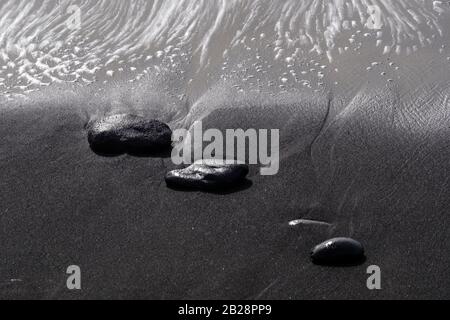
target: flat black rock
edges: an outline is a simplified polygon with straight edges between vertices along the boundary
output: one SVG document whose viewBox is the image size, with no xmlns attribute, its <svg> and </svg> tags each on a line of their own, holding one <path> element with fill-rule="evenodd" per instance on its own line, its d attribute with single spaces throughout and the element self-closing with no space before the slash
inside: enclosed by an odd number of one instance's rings
<svg viewBox="0 0 450 320">
<path fill-rule="evenodd" d="M 248 166 L 245 164 L 233 161 L 211 160 L 200 160 L 185 169 L 175 170 L 167 173 L 165 179 L 167 186 L 173 188 L 183 188 L 190 189 L 209 190 L 213 191 L 233 188 L 238 186 L 245 180 L 249 170 Z"/>
<path fill-rule="evenodd" d="M 167 125 L 157 120 L 149 119 L 134 115 L 122 114 L 107 117 L 91 122 L 88 126 L 88 141 L 93 151 L 100 153 L 110 154 L 133 153 L 146 153 L 150 154 L 163 152 L 171 148 L 172 131 Z"/>
<path fill-rule="evenodd" d="M 365 258 L 364 253 L 364 249 L 362 245 L 357 241 L 353 239 L 349 238 L 333 238 L 322 243 L 313 248 L 311 254 L 311 258 L 313 263 L 321 265 L 355 265 L 363 262 Z"/>
</svg>

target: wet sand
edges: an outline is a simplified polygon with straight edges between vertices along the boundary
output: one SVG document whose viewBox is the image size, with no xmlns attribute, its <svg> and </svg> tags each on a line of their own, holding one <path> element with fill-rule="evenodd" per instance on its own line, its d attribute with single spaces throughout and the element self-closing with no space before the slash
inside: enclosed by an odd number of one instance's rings
<svg viewBox="0 0 450 320">
<path fill-rule="evenodd" d="M 448 141 L 450 115 L 446 101 L 448 84 L 440 79 L 442 84 L 421 89 L 417 95 L 397 100 L 396 87 L 362 88 L 355 96 L 330 99 L 328 95 L 303 92 L 280 94 L 272 104 L 269 97 L 251 98 L 255 105 L 242 102 L 239 108 L 232 108 L 213 95 L 218 106 L 202 118 L 205 127 L 281 128 L 281 161 L 279 175 L 264 178 L 253 168 L 250 187 L 230 194 L 173 191 L 164 185 L 164 174 L 175 167 L 169 159 L 124 156 L 101 157 L 90 151 L 85 128 L 93 109 L 74 108 L 81 96 L 61 91 L 62 98 L 50 105 L 45 93 L 29 100 L 21 106 L 2 110 L 0 125 L 2 138 L 0 197 L 2 258 L 0 264 L 2 281 L 0 293 L 2 298 L 141 298 L 164 299 L 286 299 L 339 298 L 448 298 L 448 222 L 449 146 Z M 363 265 L 349 268 L 317 267 L 310 262 L 309 251 L 314 245 L 333 236 L 350 236 L 362 242 L 366 248 L 367 260 Z M 82 292 L 70 293 L 65 286 L 65 270 L 71 263 L 82 267 Z M 381 292 L 366 289 L 366 268 L 373 264 L 381 266 L 383 279 Z M 329 224 L 303 224 L 290 227 L 289 222 L 300 218 L 322 221 Z M 417 108 L 406 113 L 404 108 L 419 106 L 405 103 L 410 100 L 426 102 L 426 108 Z M 228 100 L 229 104 L 236 105 L 238 101 Z"/>
<path fill-rule="evenodd" d="M 35 92 L 25 92 L 15 83 L 17 74 L 3 81 L 0 109 L 0 298 L 71 299 L 385 299 L 449 298 L 450 201 L 448 195 L 450 176 L 449 50 L 445 32 L 435 39 L 430 36 L 448 29 L 448 25 L 431 14 L 428 26 L 410 24 L 411 45 L 382 55 L 384 49 L 357 31 L 353 46 L 336 36 L 334 51 L 349 46 L 343 53 L 332 57 L 302 49 L 295 63 L 272 58 L 274 38 L 268 39 L 271 23 L 286 14 L 281 26 L 303 24 L 303 15 L 295 16 L 294 1 L 279 9 L 277 2 L 264 1 L 264 5 L 249 8 L 270 17 L 266 21 L 249 20 L 240 37 L 228 39 L 237 27 L 227 19 L 240 11 L 244 20 L 247 7 L 218 9 L 217 30 L 199 42 L 194 32 L 185 41 L 201 48 L 184 54 L 177 51 L 175 67 L 167 66 L 168 57 L 147 64 L 139 59 L 142 47 L 129 47 L 123 59 L 143 73 L 138 80 L 134 72 L 119 74 L 120 60 L 109 65 L 86 54 L 71 60 L 101 66 L 95 76 L 83 69 L 66 75 L 52 71 L 51 75 L 71 82 L 79 72 L 88 82 L 52 83 Z M 194 121 L 202 120 L 204 128 L 280 129 L 281 156 L 280 171 L 276 176 L 260 176 L 257 167 L 251 167 L 251 184 L 229 193 L 182 192 L 167 188 L 163 179 L 166 172 L 175 168 L 170 159 L 131 156 L 101 157 L 88 147 L 86 124 L 95 118 L 125 112 L 155 118 L 168 123 L 172 129 L 190 127 Z M 364 244 L 367 260 L 360 266 L 334 268 L 313 265 L 308 256 L 312 247 L 332 237 L 352 237 Z M 158 35 L 174 32 L 182 7 L 175 6 L 175 18 L 158 32 L 147 34 L 145 20 L 137 32 L 143 35 L 138 42 L 165 45 Z M 82 291 L 72 292 L 66 289 L 66 267 L 75 264 L 82 268 Z M 382 290 L 368 291 L 366 268 L 371 265 L 381 266 Z M 115 54 L 106 49 L 124 40 L 112 36 L 106 45 L 85 48 L 109 59 Z M 433 41 L 424 46 L 412 35 L 419 30 Z M 230 53 L 223 64 L 223 48 L 214 44 L 230 42 Z M 320 222 L 289 225 L 295 219 Z M 255 28 L 260 41 L 245 35 Z M 99 3 L 100 8 L 117 17 L 114 10 Z M 115 28 L 104 28 L 105 34 L 119 34 Z M 286 53 L 296 49 L 285 39 Z M 89 19 L 92 29 L 103 20 Z M 201 33 L 207 24 L 193 25 Z M 420 51 L 411 53 L 415 44 L 420 45 Z M 16 67 L 9 64 L 3 75 Z M 114 78 L 104 73 L 115 69 Z M 41 21 L 29 22 L 31 29 Z M 16 20 L 17 27 L 28 21 Z M 51 31 L 58 26 L 45 25 Z"/>
</svg>

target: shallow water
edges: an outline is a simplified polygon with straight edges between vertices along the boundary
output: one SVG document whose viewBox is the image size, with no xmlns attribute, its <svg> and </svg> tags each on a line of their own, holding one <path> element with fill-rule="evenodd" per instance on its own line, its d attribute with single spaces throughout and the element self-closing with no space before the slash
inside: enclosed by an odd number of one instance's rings
<svg viewBox="0 0 450 320">
<path fill-rule="evenodd" d="M 0 0 L 0 90 L 7 94 L 24 93 L 58 83 L 75 83 L 81 86 L 97 83 L 101 85 L 118 81 L 133 83 L 170 75 L 177 79 L 176 84 L 171 82 L 168 87 L 183 99 L 187 93 L 194 101 L 200 93 L 220 81 L 232 82 L 235 90 L 242 93 L 250 88 L 265 88 L 277 91 L 291 90 L 304 87 L 315 90 L 338 84 L 339 58 L 370 54 L 365 59 L 361 72 L 373 70 L 378 56 L 395 55 L 410 55 L 434 45 L 446 52 L 444 21 L 450 11 L 449 2 L 416 0 L 341 0 L 337 1 L 309 0 L 305 1 L 249 0 L 240 1 L 210 0 L 141 0 L 124 1 L 118 0 L 61 1 L 51 0 Z M 386 77 L 386 81 L 394 81 L 395 77 L 385 71 L 375 70 L 378 74 Z"/>
</svg>

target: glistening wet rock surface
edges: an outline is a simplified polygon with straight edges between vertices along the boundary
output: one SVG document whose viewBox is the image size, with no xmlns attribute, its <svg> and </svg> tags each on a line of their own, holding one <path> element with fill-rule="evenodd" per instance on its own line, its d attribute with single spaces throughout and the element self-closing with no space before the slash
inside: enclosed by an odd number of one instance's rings
<svg viewBox="0 0 450 320">
<path fill-rule="evenodd" d="M 129 114 L 120 114 L 107 117 L 91 122 L 88 126 L 88 140 L 91 147 L 95 152 L 107 154 L 137 153 L 150 154 L 155 154 L 163 152 L 170 149 L 172 132 L 168 125 L 160 121 Z"/>
<path fill-rule="evenodd" d="M 364 253 L 364 249 L 362 245 L 357 241 L 353 239 L 349 238 L 333 238 L 322 243 L 313 248 L 311 254 L 311 258 L 313 263 L 321 265 L 355 265 L 363 262 L 365 258 Z"/>
<path fill-rule="evenodd" d="M 249 167 L 245 164 L 233 161 L 209 160 L 199 160 L 187 168 L 168 172 L 165 177 L 165 181 L 169 187 L 211 191 L 231 189 L 232 188 L 237 187 L 244 182 L 249 171 Z"/>
</svg>

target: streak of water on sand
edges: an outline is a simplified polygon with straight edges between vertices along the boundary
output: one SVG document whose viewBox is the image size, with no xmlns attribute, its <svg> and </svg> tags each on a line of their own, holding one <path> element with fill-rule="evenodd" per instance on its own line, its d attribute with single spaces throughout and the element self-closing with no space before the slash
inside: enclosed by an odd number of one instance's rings
<svg viewBox="0 0 450 320">
<path fill-rule="evenodd" d="M 330 227 L 332 225 L 326 222 L 313 220 L 305 219 L 299 219 L 297 220 L 293 220 L 289 222 L 289 225 L 293 227 L 300 225 L 313 225 Z"/>
</svg>

